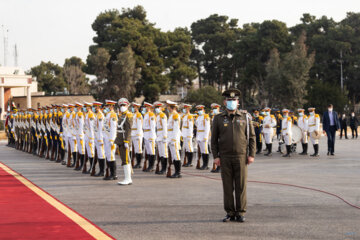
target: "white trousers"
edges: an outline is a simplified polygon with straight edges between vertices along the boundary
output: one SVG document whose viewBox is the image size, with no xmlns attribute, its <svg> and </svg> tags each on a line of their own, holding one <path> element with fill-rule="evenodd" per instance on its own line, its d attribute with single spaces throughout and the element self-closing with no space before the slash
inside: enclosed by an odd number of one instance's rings
<svg viewBox="0 0 360 240">
<path fill-rule="evenodd" d="M 176 141 L 172 141 L 169 143 L 169 147 L 171 155 L 173 161 L 176 160 L 180 160 L 180 152 L 179 154 L 180 147 L 180 143 Z"/>
<path fill-rule="evenodd" d="M 265 143 L 267 144 L 271 144 L 273 141 L 272 142 L 273 138 L 273 134 L 271 133 L 264 133 Z"/>
<path fill-rule="evenodd" d="M 310 139 L 313 145 L 318 144 L 319 144 L 319 140 L 318 139 L 314 139 L 311 135 L 312 132 L 310 132 Z"/>
<path fill-rule="evenodd" d="M 96 141 L 96 148 L 98 159 L 105 159 L 105 153 L 103 141 L 102 143 L 98 141 Z"/>
<path fill-rule="evenodd" d="M 287 135 L 283 135 L 284 139 L 286 145 L 291 145 L 292 143 L 292 135 L 290 134 L 285 134 Z"/>
<path fill-rule="evenodd" d="M 168 158 L 168 152 L 167 143 L 163 141 L 156 141 L 159 154 L 159 158 L 160 157 Z"/>
<path fill-rule="evenodd" d="M 143 138 L 141 137 L 135 137 L 131 139 L 132 143 L 133 147 L 134 145 L 134 154 L 142 154 L 142 146 Z"/>
<path fill-rule="evenodd" d="M 95 150 L 94 140 L 92 138 L 92 140 L 87 137 L 85 137 L 85 143 L 87 155 L 90 158 L 94 158 Z"/>
<path fill-rule="evenodd" d="M 109 140 L 105 138 L 104 139 L 104 145 L 106 160 L 109 161 L 115 161 L 116 144 L 115 144 Z"/>
<path fill-rule="evenodd" d="M 153 155 L 155 155 L 155 140 L 153 139 L 144 139 L 145 146 L 146 152 L 146 154 Z"/>
<path fill-rule="evenodd" d="M 187 137 L 185 138 L 183 138 L 183 147 L 185 150 L 185 152 L 193 152 L 193 144 L 192 140 L 194 139 Z"/>
<path fill-rule="evenodd" d="M 208 141 L 197 141 L 198 144 L 200 148 L 200 153 L 202 154 L 206 154 L 210 153 L 208 151 Z M 198 150 L 199 152 L 199 149 Z"/>
<path fill-rule="evenodd" d="M 85 153 L 85 144 L 84 137 L 81 137 L 77 135 L 76 137 L 77 141 L 78 153 L 82 155 L 86 154 Z"/>
<path fill-rule="evenodd" d="M 71 150 L 71 152 L 77 152 L 78 150 L 76 137 L 72 136 L 73 137 L 69 137 L 70 146 Z"/>
</svg>

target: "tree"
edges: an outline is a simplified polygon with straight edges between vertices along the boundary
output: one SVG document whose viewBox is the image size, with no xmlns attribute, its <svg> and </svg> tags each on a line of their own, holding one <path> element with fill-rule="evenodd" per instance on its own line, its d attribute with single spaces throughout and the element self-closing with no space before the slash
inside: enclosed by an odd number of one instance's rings
<svg viewBox="0 0 360 240">
<path fill-rule="evenodd" d="M 39 66 L 32 67 L 28 74 L 30 74 L 35 77 L 38 83 L 38 87 L 40 91 L 44 91 L 46 95 L 47 94 L 53 94 L 57 92 L 62 92 L 67 85 L 67 84 L 64 79 L 63 75 L 63 71 L 62 67 L 56 64 L 50 62 L 44 62 L 42 61 Z"/>
<path fill-rule="evenodd" d="M 85 73 L 81 70 L 84 66 L 84 64 L 80 58 L 76 57 L 72 57 L 68 59 L 65 59 L 65 61 L 63 69 L 65 81 L 66 81 L 69 89 L 68 90 L 70 94 L 85 94 L 89 93 L 89 85 L 86 78 Z"/>
<path fill-rule="evenodd" d="M 217 103 L 221 105 L 222 105 L 224 99 L 219 91 L 217 91 L 215 87 L 209 86 L 205 86 L 205 87 L 195 90 L 190 90 L 184 100 L 186 102 L 197 105 L 201 104 L 202 105 L 209 109 L 211 104 L 213 103 Z"/>
</svg>

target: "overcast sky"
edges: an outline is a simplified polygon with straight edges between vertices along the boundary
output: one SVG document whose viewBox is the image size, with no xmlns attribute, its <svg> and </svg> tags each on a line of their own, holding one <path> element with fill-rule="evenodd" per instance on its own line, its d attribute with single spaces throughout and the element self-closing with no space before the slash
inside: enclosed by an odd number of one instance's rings
<svg viewBox="0 0 360 240">
<path fill-rule="evenodd" d="M 9 28 L 8 39 L 8 66 L 14 66 L 14 44 L 18 45 L 18 58 L 19 66 L 27 70 L 43 61 L 51 61 L 58 64 L 63 65 L 65 59 L 74 56 L 80 57 L 85 61 L 88 54 L 88 48 L 92 43 L 93 32 L 91 25 L 99 13 L 108 9 L 132 8 L 137 5 L 142 5 L 147 12 L 147 16 L 150 22 L 156 23 L 156 27 L 166 30 L 172 30 L 176 27 L 190 27 L 192 22 L 215 13 L 239 19 L 239 25 L 251 22 L 260 22 L 275 19 L 285 22 L 289 27 L 298 24 L 303 13 L 309 13 L 318 17 L 325 15 L 339 21 L 346 17 L 346 12 L 360 12 L 360 0 L 278 0 L 185 0 L 56 0 L 0 0 L 0 26 L 5 25 L 5 30 Z M 0 64 L 4 65 L 3 51 L 4 47 L 2 29 L 0 29 Z"/>
</svg>

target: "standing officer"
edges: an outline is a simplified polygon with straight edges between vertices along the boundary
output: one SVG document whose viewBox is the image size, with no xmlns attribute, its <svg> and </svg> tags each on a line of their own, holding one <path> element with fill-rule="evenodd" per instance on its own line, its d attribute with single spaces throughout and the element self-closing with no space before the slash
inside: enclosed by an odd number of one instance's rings
<svg viewBox="0 0 360 240">
<path fill-rule="evenodd" d="M 143 135 L 143 119 L 142 115 L 139 111 L 141 105 L 137 103 L 133 102 L 132 101 L 132 105 L 134 109 L 134 113 L 131 132 L 131 137 L 132 145 L 134 150 L 133 154 L 135 154 L 136 162 L 134 168 L 141 168 L 142 155 Z"/>
<path fill-rule="evenodd" d="M 95 108 L 95 112 L 96 112 L 94 128 L 95 144 L 97 156 L 99 164 L 99 172 L 93 176 L 104 176 L 105 160 L 104 139 L 104 122 L 105 117 L 101 109 L 102 103 L 97 101 L 92 103 Z M 93 169 L 91 169 L 91 173 L 96 166 L 96 162 L 94 162 L 93 167 Z"/>
<path fill-rule="evenodd" d="M 256 136 L 256 150 L 257 148 L 256 154 L 260 154 L 262 150 L 262 137 L 261 133 L 262 131 L 263 117 L 261 116 L 259 116 L 259 112 L 258 110 L 254 110 L 253 121 L 254 128 Z"/>
<path fill-rule="evenodd" d="M 286 147 L 286 149 L 287 153 L 282 157 L 291 157 L 291 153 L 292 135 L 292 123 L 293 125 L 292 118 L 287 114 L 289 114 L 289 110 L 287 109 L 283 109 L 282 112 L 283 112 L 282 129 L 282 133 Z"/>
<path fill-rule="evenodd" d="M 84 129 L 84 113 L 82 112 L 83 104 L 77 102 L 76 105 L 77 110 L 76 111 L 75 121 L 76 137 L 77 142 L 80 165 L 76 168 L 74 170 L 78 171 L 82 169 L 84 162 L 85 152 L 85 148 Z"/>
<path fill-rule="evenodd" d="M 104 126 L 104 142 L 105 152 L 107 164 L 110 170 L 110 176 L 102 178 L 105 180 L 114 180 L 118 179 L 117 175 L 116 174 L 116 161 L 115 157 L 116 147 L 115 141 L 117 134 L 117 127 L 118 117 L 114 110 L 114 106 L 117 102 L 110 100 L 105 100 L 106 102 L 106 109 L 105 107 L 106 112 Z"/>
<path fill-rule="evenodd" d="M 357 139 L 358 137 L 358 133 L 357 129 L 359 124 L 359 121 L 355 115 L 355 114 L 354 110 L 351 114 L 349 122 L 350 122 L 350 126 L 352 131 L 352 139 L 354 139 L 355 135 Z"/>
<path fill-rule="evenodd" d="M 320 116 L 317 114 L 315 114 L 315 108 L 311 107 L 309 109 L 308 107 L 309 115 L 310 115 L 308 121 L 308 134 L 310 135 L 310 139 L 313 145 L 314 150 L 314 154 L 310 155 L 310 156 L 314 157 L 318 157 L 319 155 L 319 149 L 320 121 Z"/>
<path fill-rule="evenodd" d="M 78 146 L 77 148 L 76 129 L 76 122 L 75 117 L 76 119 L 76 113 L 74 109 L 75 106 L 73 104 L 69 104 L 69 110 L 70 114 L 68 118 L 69 133 L 70 151 L 72 154 L 73 159 L 73 163 L 69 165 L 66 166 L 69 167 L 74 167 L 76 162 L 77 156 Z"/>
<path fill-rule="evenodd" d="M 148 168 L 143 171 L 148 172 L 152 172 L 154 167 L 155 160 L 156 130 L 156 117 L 154 113 L 152 111 L 153 105 L 147 102 L 144 102 L 144 106 L 146 107 L 146 112 L 144 116 L 143 126 L 144 136 L 144 141 L 146 153 L 147 157 L 148 155 L 149 163 Z"/>
<path fill-rule="evenodd" d="M 298 109 L 299 118 L 298 119 L 298 127 L 301 129 L 302 133 L 302 139 L 301 139 L 303 151 L 300 155 L 307 155 L 308 145 L 308 118 L 304 113 L 304 109 Z"/>
<path fill-rule="evenodd" d="M 157 130 L 156 134 L 157 138 L 156 140 L 159 157 L 161 164 L 161 170 L 155 173 L 161 175 L 166 173 L 166 170 L 168 158 L 167 137 L 168 133 L 167 132 L 167 118 L 166 114 L 162 111 L 163 104 L 159 102 L 154 102 L 155 111 L 156 115 L 156 130 Z"/>
<path fill-rule="evenodd" d="M 198 151 L 200 150 L 202 156 L 203 164 L 200 168 L 200 170 L 208 170 L 209 155 L 208 146 L 208 141 L 210 134 L 210 118 L 208 114 L 206 114 L 204 108 L 206 107 L 203 105 L 197 105 L 196 108 L 198 111 L 199 116 L 196 120 L 195 126 L 196 124 L 197 130 L 196 137 L 197 143 L 200 148 Z"/>
<path fill-rule="evenodd" d="M 121 98 L 118 102 L 120 109 L 119 117 L 117 127 L 117 136 L 115 142 L 119 146 L 120 156 L 121 160 L 124 171 L 124 180 L 117 183 L 120 185 L 132 185 L 131 172 L 130 154 L 131 132 L 133 120 L 133 115 L 128 109 L 130 102 L 125 98 Z"/>
<path fill-rule="evenodd" d="M 247 174 L 247 165 L 253 162 L 256 149 L 256 138 L 254 128 L 249 114 L 237 111 L 238 99 L 240 95 L 240 91 L 236 89 L 229 89 L 222 94 L 227 99 L 223 102 L 227 110 L 215 116 L 213 123 L 211 145 L 214 160 L 217 165 L 221 165 L 221 175 L 223 184 L 224 202 L 224 208 L 227 214 L 223 221 L 235 221 L 244 222 L 247 203 L 246 196 Z M 235 191 L 235 196 L 236 206 L 234 203 L 234 189 Z"/>
<path fill-rule="evenodd" d="M 211 149 L 211 136 L 212 126 L 213 120 L 216 115 L 220 113 L 220 107 L 222 106 L 216 103 L 212 103 L 211 106 L 212 110 L 211 111 L 210 131 L 208 143 L 209 149 Z M 221 171 L 221 167 L 220 166 L 216 166 L 216 165 L 213 161 L 213 167 L 211 171 L 209 172 L 216 173 L 217 173 Z"/>
<path fill-rule="evenodd" d="M 84 110 L 85 114 L 84 125 L 84 130 L 86 153 L 89 159 L 90 165 L 90 167 L 88 171 L 86 171 L 86 162 L 84 162 L 84 164 L 83 173 L 87 173 L 85 174 L 91 173 L 92 168 L 95 154 L 95 134 L 94 130 L 95 126 L 95 114 L 92 110 L 92 105 L 94 104 L 87 102 L 84 103 L 85 108 Z"/>
<path fill-rule="evenodd" d="M 340 139 L 342 139 L 343 131 L 344 133 L 345 139 L 348 139 L 347 132 L 347 124 L 348 126 L 346 115 L 344 112 L 341 117 L 339 119 L 341 129 L 340 132 Z"/>
<path fill-rule="evenodd" d="M 265 141 L 266 147 L 268 151 L 268 152 L 263 155 L 267 156 L 271 156 L 272 154 L 272 144 L 274 132 L 274 127 L 276 127 L 276 120 L 274 115 L 271 115 L 271 109 L 267 107 L 267 108 L 263 109 L 265 110 L 265 116 L 263 120 L 263 130 Z"/>
<path fill-rule="evenodd" d="M 190 112 L 190 110 L 192 106 L 191 104 L 183 104 L 184 114 L 182 118 L 182 130 L 181 132 L 183 140 L 183 145 L 185 152 L 185 153 L 187 160 L 187 164 L 183 165 L 184 167 L 188 167 L 192 166 L 193 152 L 193 140 L 194 122 L 194 118 Z"/>
</svg>

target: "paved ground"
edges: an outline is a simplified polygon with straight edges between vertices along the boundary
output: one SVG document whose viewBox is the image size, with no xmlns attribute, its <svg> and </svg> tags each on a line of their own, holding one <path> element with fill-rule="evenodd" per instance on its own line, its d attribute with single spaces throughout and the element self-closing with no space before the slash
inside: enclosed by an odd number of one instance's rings
<svg viewBox="0 0 360 240">
<path fill-rule="evenodd" d="M 207 178 L 207 176 L 220 179 L 220 175 L 191 169 L 185 169 L 183 178 L 175 180 L 135 170 L 134 183 L 131 187 L 124 187 L 76 172 L 58 164 L 9 148 L 2 142 L 0 146 L 0 161 L 11 167 L 60 200 L 86 217 L 118 239 L 283 239 L 360 239 L 360 209 L 353 208 L 336 198 L 323 193 L 291 187 L 252 182 L 248 183 L 248 210 L 246 223 L 224 223 L 220 221 L 224 215 L 222 204 L 222 190 L 221 181 Z M 323 139 L 320 147 L 321 157 L 317 159 L 308 157 L 296 156 L 290 159 L 281 157 L 276 152 L 271 159 L 258 155 L 254 164 L 249 167 L 249 180 L 287 183 L 320 189 L 339 195 L 351 203 L 360 207 L 360 140 L 345 140 L 337 141 L 336 157 L 325 156 L 325 140 Z M 119 169 L 118 174 L 122 178 L 123 170 Z M 202 176 L 192 176 L 187 174 L 199 174 Z"/>
</svg>

